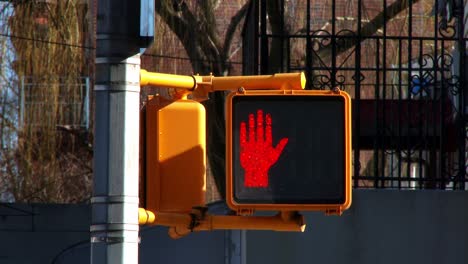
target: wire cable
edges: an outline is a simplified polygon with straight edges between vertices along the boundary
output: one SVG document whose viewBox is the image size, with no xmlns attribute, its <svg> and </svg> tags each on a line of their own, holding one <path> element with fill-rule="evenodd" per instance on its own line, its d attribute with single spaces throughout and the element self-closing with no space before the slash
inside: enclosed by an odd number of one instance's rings
<svg viewBox="0 0 468 264">
<path fill-rule="evenodd" d="M 6 37 L 13 38 L 17 39 L 43 43 L 47 44 L 64 46 L 84 49 L 93 50 L 97 49 L 95 47 L 85 46 L 82 45 L 59 42 L 44 40 L 39 39 L 20 36 L 8 34 L 0 33 L 0 37 Z M 145 54 L 145 53 L 141 56 L 146 56 L 160 58 L 175 59 L 191 61 L 193 60 L 187 57 L 174 56 L 157 54 Z M 196 60 L 194 61 L 205 62 L 221 62 L 219 61 L 198 59 L 200 60 Z M 242 64 L 241 62 L 233 61 L 228 62 L 231 64 L 238 64 L 238 65 Z"/>
<path fill-rule="evenodd" d="M 86 239 L 73 244 L 61 250 L 54 258 L 51 263 L 52 264 L 56 264 L 60 257 L 61 257 L 70 250 L 71 250 L 79 246 L 89 244 L 90 242 L 90 240 L 88 239 Z"/>
<path fill-rule="evenodd" d="M 38 39 L 13 35 L 1 33 L 0 34 L 1 37 L 6 37 L 18 39 L 31 41 L 44 43 L 48 44 L 64 46 L 78 48 L 84 49 L 95 50 L 95 48 L 93 47 L 85 46 L 76 44 L 72 44 L 68 43 L 51 41 Z"/>
<path fill-rule="evenodd" d="M 213 60 L 205 60 L 203 59 L 193 60 L 187 57 L 172 56 L 168 55 L 154 54 L 145 54 L 145 53 L 141 55 L 144 56 L 145 56 L 161 58 L 175 59 L 191 61 L 206 62 L 221 62 L 223 61 Z M 226 61 L 227 63 L 234 64 L 242 64 L 242 62 L 230 61 Z"/>
<path fill-rule="evenodd" d="M 12 205 L 5 203 L 0 203 L 0 206 L 5 207 L 9 209 L 11 209 L 15 211 L 23 213 L 23 215 L 27 215 L 30 216 L 35 215 L 35 213 L 31 211 L 26 210 L 15 207 Z M 7 215 L 0 215 L 1 216 L 13 216 L 11 215 L 5 214 Z"/>
</svg>

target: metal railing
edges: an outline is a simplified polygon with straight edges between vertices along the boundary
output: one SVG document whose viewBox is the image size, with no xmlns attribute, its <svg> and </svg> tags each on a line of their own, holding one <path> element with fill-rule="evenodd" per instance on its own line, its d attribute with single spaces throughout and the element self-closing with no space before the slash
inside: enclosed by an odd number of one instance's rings
<svg viewBox="0 0 468 264">
<path fill-rule="evenodd" d="M 71 78 L 53 77 L 40 77 L 22 76 L 20 79 L 20 109 L 19 114 L 20 126 L 41 127 L 48 127 L 55 128 L 58 126 L 66 126 L 76 128 L 89 129 L 90 114 L 89 91 L 90 84 L 88 77 Z"/>
<path fill-rule="evenodd" d="M 466 88 L 466 53 L 467 41 L 463 9 L 463 0 L 456 0 L 451 6 L 442 6 L 439 0 L 401 1 L 382 1 L 359 1 L 351 5 L 346 1 L 337 0 L 323 1 L 281 1 L 274 22 L 269 0 L 252 1 L 249 19 L 260 21 L 260 28 L 247 21 L 244 30 L 244 46 L 252 48 L 244 49 L 243 58 L 251 58 L 244 66 L 244 74 L 255 74 L 282 71 L 286 72 L 305 71 L 307 80 L 307 89 L 330 89 L 337 87 L 350 93 L 353 98 L 353 184 L 355 188 L 440 189 L 467 189 L 467 141 L 468 129 L 466 106 L 468 95 Z M 279 54 L 280 60 L 274 59 L 270 53 Z"/>
</svg>

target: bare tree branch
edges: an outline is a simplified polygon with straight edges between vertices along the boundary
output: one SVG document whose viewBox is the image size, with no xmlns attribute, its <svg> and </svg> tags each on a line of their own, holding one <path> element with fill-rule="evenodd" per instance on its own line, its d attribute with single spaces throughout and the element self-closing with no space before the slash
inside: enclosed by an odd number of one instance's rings
<svg viewBox="0 0 468 264">
<path fill-rule="evenodd" d="M 155 1 L 155 9 L 158 14 L 184 45 L 184 47 L 191 61 L 193 69 L 197 70 L 198 66 L 196 62 L 202 60 L 203 56 L 200 49 L 199 50 L 194 43 L 195 38 L 196 40 L 196 35 L 194 31 L 187 29 L 191 28 L 196 27 L 196 21 L 184 2 L 180 3 L 178 7 L 180 10 L 184 9 L 184 11 L 175 11 L 172 6 L 171 1 L 165 0 L 160 1 Z M 185 16 L 178 14 L 182 12 L 186 14 Z"/>
<path fill-rule="evenodd" d="M 190 10 L 185 2 L 181 2 L 178 6 L 178 11 L 174 10 L 170 0 L 164 0 L 162 1 L 157 1 L 155 6 L 156 12 L 160 15 L 163 20 L 176 35 L 183 45 L 191 61 L 194 71 L 205 74 L 209 72 L 213 72 L 219 75 L 222 71 L 221 44 L 220 46 L 216 32 L 215 24 L 208 24 L 208 20 L 212 20 L 214 18 L 196 17 Z M 213 9 L 199 12 L 201 14 L 215 13 Z M 209 8 L 213 5 L 204 5 L 205 8 Z"/>
<path fill-rule="evenodd" d="M 243 5 L 239 11 L 233 16 L 227 29 L 227 30 L 224 42 L 224 46 L 222 54 L 222 57 L 223 61 L 227 61 L 229 58 L 229 54 L 228 54 L 231 47 L 234 34 L 242 19 L 244 19 L 247 13 L 249 6 L 249 2 L 247 2 L 247 3 Z"/>
</svg>

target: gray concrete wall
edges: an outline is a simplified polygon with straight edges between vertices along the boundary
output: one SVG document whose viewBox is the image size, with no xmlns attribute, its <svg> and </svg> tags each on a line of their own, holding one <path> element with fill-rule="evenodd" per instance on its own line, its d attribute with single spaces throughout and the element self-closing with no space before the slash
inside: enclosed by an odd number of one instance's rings
<svg viewBox="0 0 468 264">
<path fill-rule="evenodd" d="M 352 207 L 341 217 L 327 216 L 317 213 L 306 213 L 307 225 L 306 232 L 301 234 L 252 231 L 247 232 L 247 257 L 248 263 L 334 263 L 338 264 L 345 263 L 373 264 L 380 263 L 405 264 L 428 263 L 468 263 L 468 192 L 412 191 L 359 190 L 354 192 Z"/>
<path fill-rule="evenodd" d="M 141 233 L 140 256 L 140 263 L 193 263 L 220 264 L 224 263 L 225 255 L 225 231 L 205 232 L 197 232 L 183 238 L 175 240 L 168 237 L 167 232 L 167 228 L 152 227 L 144 229 Z"/>
<path fill-rule="evenodd" d="M 400 263 L 451 263 L 468 263 L 468 192 L 358 190 L 354 190 L 352 209 L 345 212 L 342 217 L 326 216 L 320 213 L 306 213 L 307 227 L 305 233 L 289 233 L 262 231 L 234 232 L 223 231 L 195 233 L 178 240 L 169 239 L 166 228 L 154 227 L 143 227 L 141 231 L 140 263 L 267 263 L 271 264 L 280 263 Z M 0 264 L 63 263 L 89 263 L 89 234 L 90 214 L 89 205 L 36 205 L 0 204 Z"/>
<path fill-rule="evenodd" d="M 89 263 L 89 226 L 90 222 L 89 207 L 86 205 L 35 205 L 13 204 L 0 204 L 0 264 L 7 264 L 64 263 Z M 59 262 L 65 259 L 72 259 L 74 262 Z"/>
</svg>

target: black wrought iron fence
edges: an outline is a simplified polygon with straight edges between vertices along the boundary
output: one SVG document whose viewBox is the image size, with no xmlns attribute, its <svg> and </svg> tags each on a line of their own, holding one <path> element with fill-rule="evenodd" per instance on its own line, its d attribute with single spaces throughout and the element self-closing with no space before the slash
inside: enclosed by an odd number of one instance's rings
<svg viewBox="0 0 468 264">
<path fill-rule="evenodd" d="M 330 89 L 336 87 L 351 93 L 353 100 L 353 183 L 355 188 L 443 189 L 467 189 L 467 139 L 466 104 L 468 96 L 466 89 L 466 49 L 467 45 L 464 4 L 463 0 L 446 1 L 436 0 L 357 0 L 320 0 L 261 1 L 252 1 L 244 30 L 244 73 L 252 74 L 285 71 L 305 71 L 307 78 L 307 89 Z"/>
</svg>

